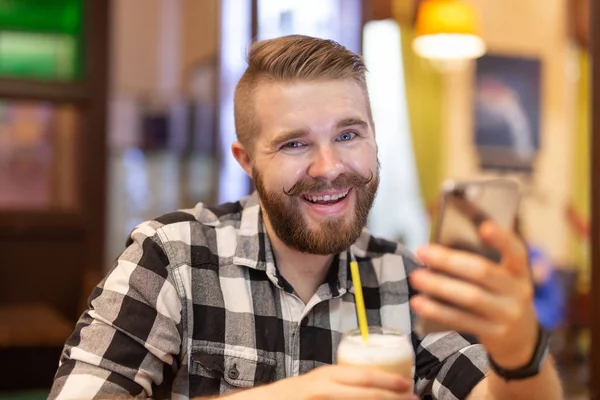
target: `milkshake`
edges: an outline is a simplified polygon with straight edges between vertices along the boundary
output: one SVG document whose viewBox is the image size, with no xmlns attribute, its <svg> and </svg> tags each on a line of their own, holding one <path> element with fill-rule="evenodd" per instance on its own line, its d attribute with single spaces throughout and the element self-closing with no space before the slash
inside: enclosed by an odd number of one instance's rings
<svg viewBox="0 0 600 400">
<path fill-rule="evenodd" d="M 409 336 L 401 332 L 390 329 L 378 327 L 369 327 L 369 341 L 365 343 L 358 329 L 349 332 L 343 335 L 337 351 L 337 364 L 344 365 L 365 366 L 384 370 L 400 375 L 413 382 L 414 358 L 414 354 L 412 345 Z"/>
</svg>

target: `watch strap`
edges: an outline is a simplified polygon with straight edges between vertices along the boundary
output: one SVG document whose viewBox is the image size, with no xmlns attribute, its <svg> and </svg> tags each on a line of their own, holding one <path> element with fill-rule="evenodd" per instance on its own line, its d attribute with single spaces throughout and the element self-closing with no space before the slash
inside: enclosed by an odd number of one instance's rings
<svg viewBox="0 0 600 400">
<path fill-rule="evenodd" d="M 537 375 L 541 370 L 543 363 L 549 352 L 549 334 L 542 326 L 538 324 L 538 337 L 535 349 L 529 363 L 516 369 L 506 369 L 497 364 L 488 353 L 489 364 L 492 370 L 506 381 L 515 380 L 523 380 Z"/>
</svg>

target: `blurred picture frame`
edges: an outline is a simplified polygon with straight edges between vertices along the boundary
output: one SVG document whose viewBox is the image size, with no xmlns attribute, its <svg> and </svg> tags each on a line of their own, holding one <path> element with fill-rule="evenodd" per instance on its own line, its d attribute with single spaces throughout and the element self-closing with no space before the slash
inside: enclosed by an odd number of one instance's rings
<svg viewBox="0 0 600 400">
<path fill-rule="evenodd" d="M 477 60 L 476 67 L 474 106 L 475 117 L 474 130 L 474 138 L 481 169 L 492 170 L 531 172 L 540 146 L 541 81 L 542 65 L 540 59 L 497 55 L 486 55 Z"/>
</svg>

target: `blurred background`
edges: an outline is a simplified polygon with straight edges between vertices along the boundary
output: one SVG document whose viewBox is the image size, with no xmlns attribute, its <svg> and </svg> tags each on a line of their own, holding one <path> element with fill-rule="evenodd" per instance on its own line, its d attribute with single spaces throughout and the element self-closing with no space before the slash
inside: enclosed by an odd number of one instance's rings
<svg viewBox="0 0 600 400">
<path fill-rule="evenodd" d="M 245 67 L 245 52 L 252 41 L 295 33 L 334 39 L 365 57 L 382 166 L 381 186 L 368 226 L 375 234 L 402 241 L 412 250 L 430 240 L 440 187 L 445 179 L 472 179 L 503 176 L 519 181 L 523 191 L 518 227 L 529 245 L 536 290 L 536 308 L 541 321 L 553 332 L 552 346 L 569 399 L 591 399 L 588 393 L 590 354 L 590 157 L 590 56 L 588 52 L 589 0 L 0 0 L 0 399 L 46 398 L 64 341 L 72 331 L 90 293 L 123 249 L 128 234 L 139 222 L 201 201 L 212 204 L 239 199 L 251 192 L 250 182 L 229 152 L 234 137 L 233 90 Z"/>
</svg>

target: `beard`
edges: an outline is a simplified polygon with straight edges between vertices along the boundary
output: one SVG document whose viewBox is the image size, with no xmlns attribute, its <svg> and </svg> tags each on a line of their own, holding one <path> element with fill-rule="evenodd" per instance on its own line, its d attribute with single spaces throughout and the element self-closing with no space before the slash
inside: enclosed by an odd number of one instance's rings
<svg viewBox="0 0 600 400">
<path fill-rule="evenodd" d="M 379 175 L 378 171 L 367 179 L 355 173 L 342 174 L 330 182 L 324 180 L 307 177 L 299 181 L 289 190 L 273 191 L 269 190 L 265 187 L 262 174 L 254 167 L 252 173 L 253 179 L 262 204 L 262 208 L 265 213 L 277 237 L 287 246 L 304 253 L 323 255 L 337 254 L 346 250 L 357 240 L 366 224 L 369 212 L 372 206 L 379 184 Z M 353 215 L 344 214 L 328 218 L 321 223 L 317 228 L 311 228 L 308 219 L 301 213 L 300 196 L 307 193 L 316 193 L 329 189 L 345 189 L 351 188 L 355 195 L 355 209 Z"/>
</svg>

